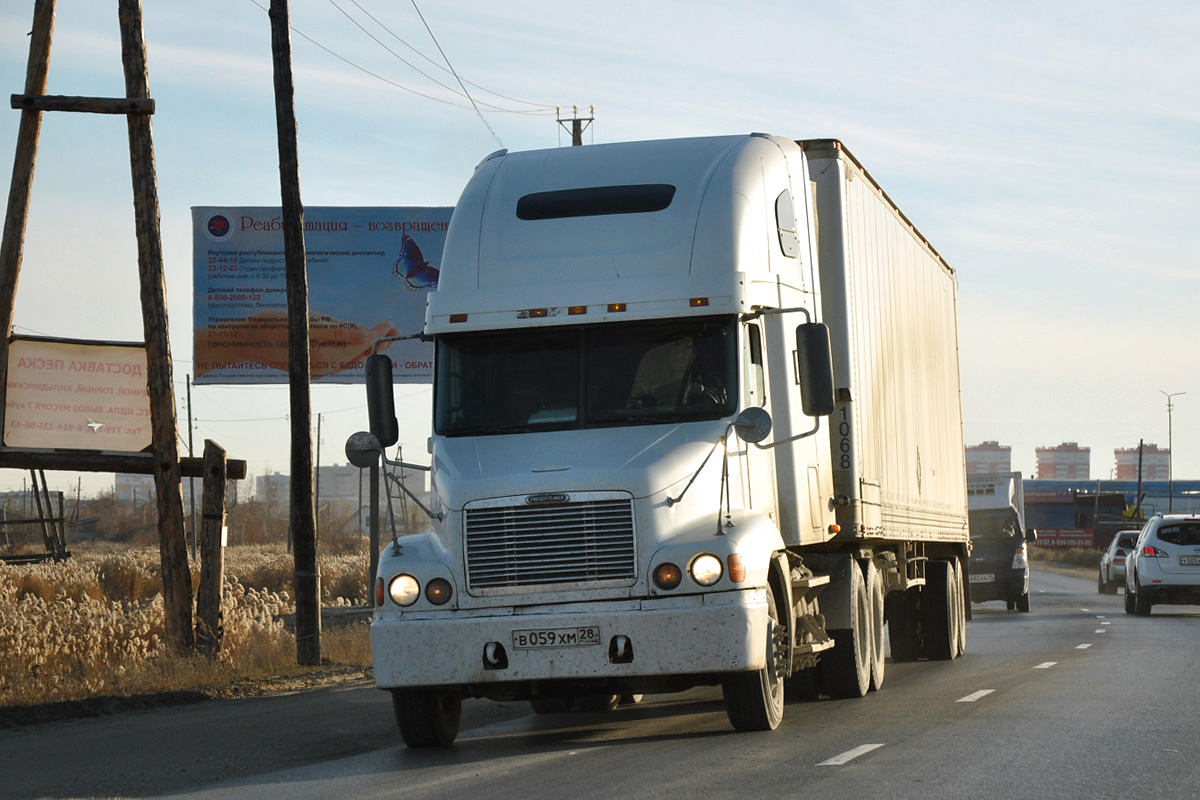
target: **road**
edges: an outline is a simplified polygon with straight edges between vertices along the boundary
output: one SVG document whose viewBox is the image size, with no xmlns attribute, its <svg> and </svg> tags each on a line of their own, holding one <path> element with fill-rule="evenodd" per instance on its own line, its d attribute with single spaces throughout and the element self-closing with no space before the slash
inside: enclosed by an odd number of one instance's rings
<svg viewBox="0 0 1200 800">
<path fill-rule="evenodd" d="M 968 653 L 953 662 L 891 663 L 883 689 L 862 699 L 789 704 L 779 731 L 736 735 L 728 725 L 718 689 L 657 696 L 614 712 L 535 716 L 524 703 L 467 702 L 463 729 L 453 749 L 411 752 L 399 742 L 386 694 L 367 687 L 213 703 L 44 725 L 0 733 L 3 797 L 172 796 L 203 798 L 443 798 L 447 797 L 538 798 L 801 796 L 857 798 L 1200 798 L 1200 694 L 1195 690 L 1200 651 L 1200 607 L 1157 607 L 1148 619 L 1124 614 L 1122 597 L 1097 595 L 1094 581 L 1037 572 L 1030 614 L 1007 612 L 1002 602 L 976 605 L 968 631 Z"/>
</svg>

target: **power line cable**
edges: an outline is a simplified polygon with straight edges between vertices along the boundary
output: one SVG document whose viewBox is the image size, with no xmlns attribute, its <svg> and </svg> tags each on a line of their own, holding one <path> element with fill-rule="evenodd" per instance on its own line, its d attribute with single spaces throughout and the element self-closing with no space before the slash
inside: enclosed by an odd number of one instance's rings
<svg viewBox="0 0 1200 800">
<path fill-rule="evenodd" d="M 439 52 L 470 102 L 480 120 L 492 135 L 501 148 L 506 147 L 485 118 L 451 63 L 417 5 L 416 0 L 411 0 L 413 6 Z"/>
<path fill-rule="evenodd" d="M 386 25 L 373 15 L 356 0 L 350 0 L 354 5 L 383 30 L 418 56 L 425 60 L 435 67 L 443 71 L 450 71 L 445 67 L 439 64 L 431 58 L 420 51 L 390 29 Z M 487 88 L 473 82 L 463 80 L 466 84 L 487 93 L 508 101 L 545 110 L 541 112 L 521 111 L 508 109 L 496 108 L 497 111 L 526 114 L 533 113 L 544 113 L 548 115 L 554 106 L 549 104 L 536 103 L 511 97 Z"/>
</svg>

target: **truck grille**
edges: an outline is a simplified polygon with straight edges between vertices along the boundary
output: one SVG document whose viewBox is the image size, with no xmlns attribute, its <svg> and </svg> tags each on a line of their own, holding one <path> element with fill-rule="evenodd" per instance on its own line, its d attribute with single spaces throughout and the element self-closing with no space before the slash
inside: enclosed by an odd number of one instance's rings
<svg viewBox="0 0 1200 800">
<path fill-rule="evenodd" d="M 632 504 L 628 496 L 605 495 L 586 498 L 577 494 L 564 502 L 542 505 L 526 504 L 523 498 L 509 498 L 472 504 L 465 509 L 467 571 L 469 587 L 475 589 L 634 579 L 636 570 Z"/>
</svg>

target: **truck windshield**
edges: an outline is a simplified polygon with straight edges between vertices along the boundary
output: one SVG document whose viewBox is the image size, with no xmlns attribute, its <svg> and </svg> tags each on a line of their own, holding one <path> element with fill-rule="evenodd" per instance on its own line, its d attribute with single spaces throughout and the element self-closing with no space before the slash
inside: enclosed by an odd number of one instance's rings
<svg viewBox="0 0 1200 800">
<path fill-rule="evenodd" d="M 571 428 L 666 423 L 722 418 L 735 412 L 737 403 L 736 318 L 729 316 L 460 334 L 438 337 L 434 430 L 441 435 L 484 435 Z"/>
</svg>

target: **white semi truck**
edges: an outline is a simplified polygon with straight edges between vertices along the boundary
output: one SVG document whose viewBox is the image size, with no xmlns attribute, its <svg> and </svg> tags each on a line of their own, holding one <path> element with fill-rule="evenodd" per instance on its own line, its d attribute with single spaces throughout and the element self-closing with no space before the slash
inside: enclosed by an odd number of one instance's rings
<svg viewBox="0 0 1200 800">
<path fill-rule="evenodd" d="M 536 711 L 607 707 L 644 693 L 720 684 L 734 729 L 773 730 L 780 723 L 786 697 L 858 697 L 884 684 L 886 622 L 893 660 L 952 659 L 965 647 L 964 563 L 969 547 L 953 271 L 843 145 L 835 140 L 800 141 L 754 134 L 492 154 L 477 167 L 452 215 L 437 290 L 429 295 L 423 336 L 436 342 L 429 532 L 395 538 L 380 555 L 371 636 L 376 684 L 392 693 L 399 730 L 408 746 L 445 746 L 455 740 L 463 698 L 530 699 Z M 373 463 L 396 433 L 388 357 L 377 354 L 367 366 L 371 432 L 353 436 L 346 449 L 360 465 Z"/>
</svg>

